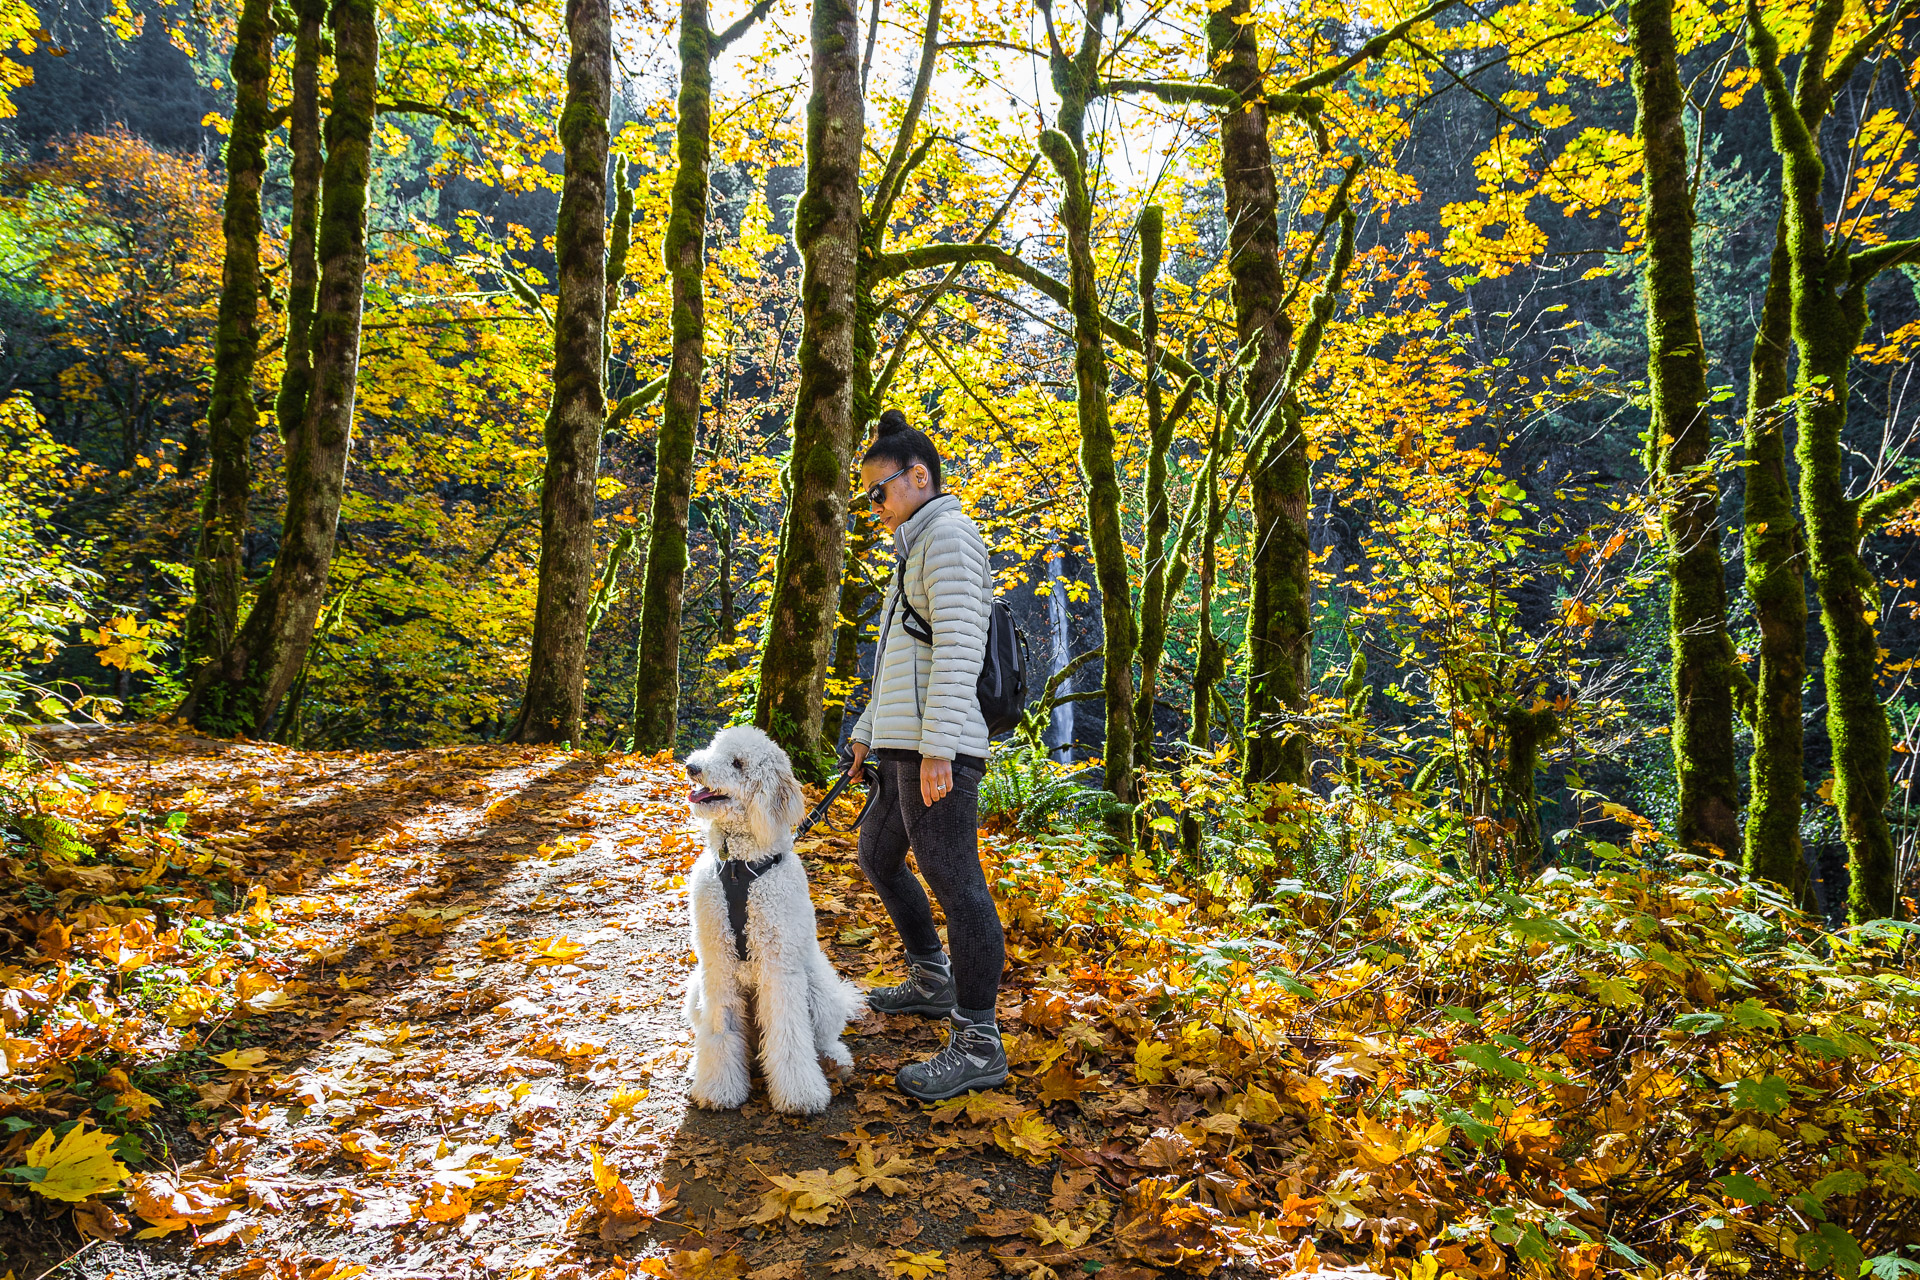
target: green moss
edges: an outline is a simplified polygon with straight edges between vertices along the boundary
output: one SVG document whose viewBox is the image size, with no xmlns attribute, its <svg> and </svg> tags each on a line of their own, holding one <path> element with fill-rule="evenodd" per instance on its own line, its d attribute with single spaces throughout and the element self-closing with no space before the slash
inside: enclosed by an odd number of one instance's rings
<svg viewBox="0 0 1920 1280">
<path fill-rule="evenodd" d="M 239 625 L 244 540 L 251 523 L 251 446 L 259 425 L 253 385 L 259 343 L 261 191 L 272 110 L 271 91 L 273 24 L 269 0 L 246 0 L 241 9 L 229 66 L 236 94 L 229 143 L 226 149 L 227 181 L 223 221 L 225 246 L 208 413 L 209 477 L 201 509 L 201 531 L 194 561 L 194 606 L 187 619 L 188 660 L 202 662 L 215 658 L 232 644 Z"/>
<path fill-rule="evenodd" d="M 1693 273 L 1693 200 L 1672 0 L 1630 0 L 1627 23 L 1635 54 L 1633 83 L 1638 111 L 1636 130 L 1644 156 L 1648 379 L 1652 410 L 1648 433 L 1648 460 L 1662 493 L 1668 559 L 1674 720 L 1671 738 L 1678 786 L 1678 836 L 1687 845 L 1713 848 L 1729 858 L 1739 846 L 1738 790 L 1733 737 L 1733 651 L 1726 629 L 1726 603 L 1716 524 L 1718 490 L 1705 466 L 1711 445 L 1711 416 Z"/>
<path fill-rule="evenodd" d="M 1827 645 L 1823 669 L 1834 771 L 1833 797 L 1849 857 L 1849 915 L 1855 922 L 1892 914 L 1896 907 L 1895 854 L 1885 810 L 1889 799 L 1890 732 L 1878 688 L 1880 666 L 1877 634 L 1870 618 L 1879 606 L 1876 582 L 1860 558 L 1858 508 L 1846 495 L 1842 437 L 1847 415 L 1847 379 L 1852 353 L 1867 325 L 1867 288 L 1876 272 L 1920 251 L 1920 242 L 1898 242 L 1855 255 L 1829 249 L 1822 195 L 1826 176 L 1816 132 L 1830 102 L 1830 86 L 1819 73 L 1845 9 L 1841 0 L 1818 0 L 1803 57 L 1816 72 L 1802 75 L 1797 91 L 1790 94 L 1778 63 L 1778 46 L 1753 0 L 1749 0 L 1747 41 L 1764 90 L 1775 148 L 1782 158 L 1783 220 L 1790 263 L 1791 329 L 1798 355 L 1796 419 L 1801 508 L 1806 527 L 1807 560 L 1817 593 Z"/>
</svg>

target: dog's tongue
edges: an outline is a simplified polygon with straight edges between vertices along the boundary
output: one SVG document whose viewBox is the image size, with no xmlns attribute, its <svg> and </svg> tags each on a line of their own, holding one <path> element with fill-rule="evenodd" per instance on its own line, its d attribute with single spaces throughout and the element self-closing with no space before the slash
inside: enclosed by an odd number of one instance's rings
<svg viewBox="0 0 1920 1280">
<path fill-rule="evenodd" d="M 690 802 L 695 803 L 704 803 L 719 798 L 720 794 L 710 789 L 702 787 L 694 787 L 690 793 Z"/>
</svg>

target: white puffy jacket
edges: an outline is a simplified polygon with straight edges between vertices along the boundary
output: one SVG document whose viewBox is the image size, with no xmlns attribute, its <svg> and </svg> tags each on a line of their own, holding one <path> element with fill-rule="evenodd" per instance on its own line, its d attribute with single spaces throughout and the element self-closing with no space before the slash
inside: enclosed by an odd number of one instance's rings
<svg viewBox="0 0 1920 1280">
<path fill-rule="evenodd" d="M 902 561 L 889 584 L 883 605 L 876 673 L 871 696 L 850 737 L 871 747 L 915 750 L 924 758 L 951 760 L 958 756 L 988 757 L 989 735 L 978 701 L 977 682 L 984 657 L 994 586 L 986 543 L 956 497 L 945 493 L 928 500 L 895 532 L 895 549 Z M 905 598 L 933 630 L 932 644 L 915 640 L 904 628 L 906 612 L 894 602 L 902 589 Z"/>
</svg>

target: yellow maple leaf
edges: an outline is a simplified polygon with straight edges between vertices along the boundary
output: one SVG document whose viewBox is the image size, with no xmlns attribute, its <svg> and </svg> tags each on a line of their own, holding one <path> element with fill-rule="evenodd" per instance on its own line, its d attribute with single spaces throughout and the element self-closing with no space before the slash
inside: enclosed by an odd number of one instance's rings
<svg viewBox="0 0 1920 1280">
<path fill-rule="evenodd" d="M 588 948 L 563 936 L 532 940 L 522 958 L 524 963 L 531 967 L 551 965 L 568 964 L 587 954 Z"/>
<path fill-rule="evenodd" d="M 607 1100 L 607 1117 L 609 1121 L 620 1118 L 631 1116 L 642 1102 L 650 1095 L 650 1089 L 621 1087 Z"/>
<path fill-rule="evenodd" d="M 271 1070 L 261 1065 L 267 1059 L 267 1051 L 260 1048 L 235 1049 L 226 1053 L 212 1056 L 211 1060 L 232 1070 L 241 1071 Z"/>
<path fill-rule="evenodd" d="M 21 1164 L 13 1169 L 14 1175 L 43 1197 L 73 1204 L 118 1188 L 128 1178 L 128 1170 L 114 1157 L 112 1134 L 78 1125 L 56 1141 L 54 1130 L 44 1131 L 26 1151 Z"/>
<path fill-rule="evenodd" d="M 1027 1231 L 1043 1248 L 1054 1244 L 1068 1251 L 1082 1247 L 1090 1238 L 1094 1229 L 1092 1225 L 1075 1225 L 1069 1217 L 1064 1215 L 1054 1222 L 1039 1214 L 1032 1214 L 1032 1222 Z"/>
<path fill-rule="evenodd" d="M 763 1194 L 763 1202 L 750 1220 L 757 1223 L 771 1222 L 785 1215 L 799 1222 L 823 1226 L 830 1222 L 835 1212 L 845 1205 L 847 1196 L 858 1188 L 860 1175 L 855 1168 L 843 1168 L 830 1174 L 824 1169 L 809 1170 L 796 1175 L 762 1174 L 775 1188 Z"/>
<path fill-rule="evenodd" d="M 900 1156 L 892 1156 L 883 1163 L 879 1163 L 870 1144 L 862 1144 L 857 1153 L 854 1171 L 858 1174 L 858 1190 L 877 1189 L 890 1198 L 909 1189 L 910 1184 L 898 1175 L 924 1172 L 927 1166 Z"/>
<path fill-rule="evenodd" d="M 1018 1116 L 1002 1120 L 996 1125 L 994 1136 L 996 1144 L 1006 1151 L 1037 1165 L 1051 1160 L 1062 1139 L 1060 1132 L 1042 1119 L 1036 1111 L 1026 1111 Z"/>
<path fill-rule="evenodd" d="M 894 1257 L 885 1263 L 890 1274 L 896 1277 L 903 1277 L 907 1280 L 927 1280 L 930 1276 L 946 1273 L 947 1263 L 938 1251 L 916 1253 L 903 1249 L 896 1249 Z"/>
<path fill-rule="evenodd" d="M 1137 1045 L 1134 1057 L 1134 1074 L 1141 1083 L 1156 1084 L 1165 1082 L 1168 1061 L 1176 1060 L 1172 1048 L 1162 1042 L 1143 1040 Z"/>
</svg>

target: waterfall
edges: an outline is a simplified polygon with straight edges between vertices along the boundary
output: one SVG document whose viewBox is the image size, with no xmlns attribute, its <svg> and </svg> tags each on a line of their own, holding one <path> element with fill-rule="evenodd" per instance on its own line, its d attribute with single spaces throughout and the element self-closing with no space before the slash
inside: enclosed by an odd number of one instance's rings
<svg viewBox="0 0 1920 1280">
<path fill-rule="evenodd" d="M 1051 636 L 1050 671 L 1058 673 L 1070 661 L 1069 632 L 1070 618 L 1067 605 L 1067 587 L 1062 554 L 1056 549 L 1048 558 L 1049 587 L 1048 606 Z M 1044 738 L 1052 759 L 1070 764 L 1075 730 L 1074 702 L 1063 702 L 1053 707 L 1049 726 Z M 1070 677 L 1056 692 L 1056 696 L 1063 696 L 1073 691 Z"/>
</svg>

